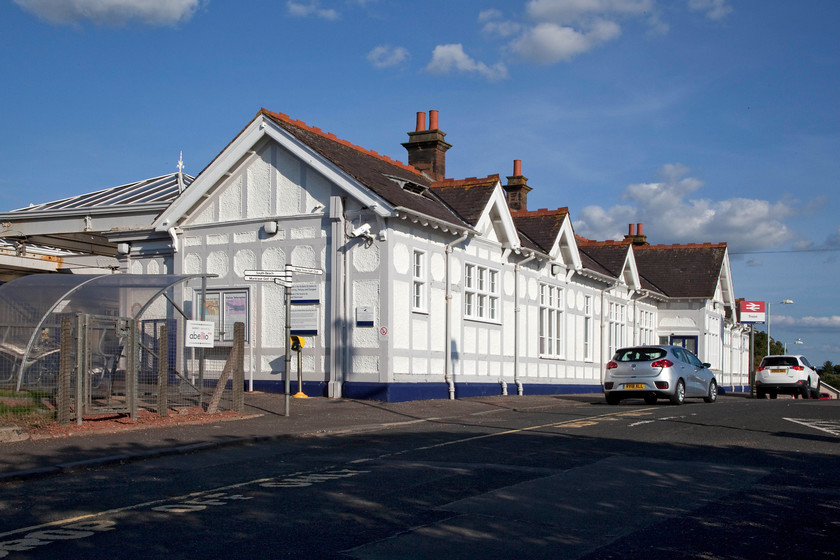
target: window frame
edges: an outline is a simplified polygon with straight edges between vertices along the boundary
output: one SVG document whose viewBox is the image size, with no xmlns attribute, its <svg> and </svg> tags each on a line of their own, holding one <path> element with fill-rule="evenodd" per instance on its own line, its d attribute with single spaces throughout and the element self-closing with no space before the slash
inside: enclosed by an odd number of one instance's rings
<svg viewBox="0 0 840 560">
<path fill-rule="evenodd" d="M 221 343 L 233 342 L 233 324 L 239 320 L 245 323 L 245 342 L 249 341 L 250 327 L 250 294 L 248 288 L 207 288 L 204 306 L 204 316 L 203 320 L 213 322 L 215 326 L 215 332 L 214 341 Z M 195 293 L 195 308 L 200 311 L 196 314 L 196 320 L 201 320 L 201 293 Z M 245 298 L 242 302 L 236 301 Z"/>
<path fill-rule="evenodd" d="M 412 252 L 412 264 L 411 262 L 412 277 L 411 308 L 413 312 L 420 313 L 429 313 L 429 284 L 428 277 L 429 273 L 428 258 L 428 254 L 425 250 L 415 249 Z"/>
<path fill-rule="evenodd" d="M 501 310 L 500 303 L 501 298 L 500 281 L 500 271 L 489 266 L 472 263 L 464 263 L 464 300 L 463 313 L 465 319 L 497 324 L 501 323 L 500 314 Z"/>
<path fill-rule="evenodd" d="M 566 353 L 566 334 L 565 291 L 563 287 L 545 283 L 540 283 L 539 290 L 539 354 L 541 358 L 560 359 L 565 359 Z"/>
</svg>

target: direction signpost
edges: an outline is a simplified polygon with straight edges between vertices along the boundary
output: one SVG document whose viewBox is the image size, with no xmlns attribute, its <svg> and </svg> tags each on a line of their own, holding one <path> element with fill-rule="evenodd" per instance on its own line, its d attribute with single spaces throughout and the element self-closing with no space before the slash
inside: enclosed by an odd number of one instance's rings
<svg viewBox="0 0 840 560">
<path fill-rule="evenodd" d="M 245 281 L 266 282 L 272 282 L 285 288 L 285 322 L 286 338 L 284 385 L 284 394 L 285 404 L 284 415 L 288 417 L 290 413 L 290 401 L 291 389 L 290 384 L 291 350 L 289 341 L 291 340 L 291 291 L 293 284 L 294 274 L 300 274 L 323 275 L 323 270 L 315 268 L 305 267 L 286 264 L 284 270 L 244 270 L 243 277 Z"/>
</svg>

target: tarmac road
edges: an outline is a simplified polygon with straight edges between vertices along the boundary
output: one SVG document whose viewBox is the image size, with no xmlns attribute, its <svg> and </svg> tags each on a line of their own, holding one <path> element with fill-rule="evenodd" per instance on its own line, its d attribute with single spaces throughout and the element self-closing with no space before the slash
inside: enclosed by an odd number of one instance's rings
<svg viewBox="0 0 840 560">
<path fill-rule="evenodd" d="M 838 449 L 840 416 L 836 401 L 753 400 L 735 396 L 721 397 L 716 404 L 692 403 L 679 407 L 628 401 L 611 408 L 598 397 L 513 397 L 392 404 L 310 399 L 286 419 L 267 414 L 245 421 L 50 441 L 53 456 L 36 441 L 0 445 L 3 464 L 13 463 L 7 451 L 28 455 L 19 465 L 40 464 L 0 483 L 0 558 L 153 558 L 157 557 L 358 558 L 572 558 L 599 559 L 662 558 L 832 558 L 840 534 Z"/>
</svg>

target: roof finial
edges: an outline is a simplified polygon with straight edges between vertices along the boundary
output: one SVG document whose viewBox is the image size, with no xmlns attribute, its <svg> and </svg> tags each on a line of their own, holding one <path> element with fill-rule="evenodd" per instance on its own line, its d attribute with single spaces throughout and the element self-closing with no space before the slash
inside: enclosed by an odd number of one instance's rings
<svg viewBox="0 0 840 560">
<path fill-rule="evenodd" d="M 185 187 L 184 185 L 183 176 L 184 163 L 183 162 L 183 153 L 181 150 L 179 157 L 178 166 L 177 164 L 178 172 L 178 183 L 179 193 L 182 193 Z"/>
</svg>

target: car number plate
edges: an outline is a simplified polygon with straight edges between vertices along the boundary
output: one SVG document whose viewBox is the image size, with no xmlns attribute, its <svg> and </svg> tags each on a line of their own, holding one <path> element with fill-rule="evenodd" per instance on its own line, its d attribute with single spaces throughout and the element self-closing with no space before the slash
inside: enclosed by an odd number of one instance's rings
<svg viewBox="0 0 840 560">
<path fill-rule="evenodd" d="M 625 389 L 644 389 L 645 385 L 644 384 L 634 383 L 628 383 L 624 385 Z"/>
<path fill-rule="evenodd" d="M 787 371 L 784 369 L 770 369 L 771 373 L 784 373 Z"/>
</svg>

